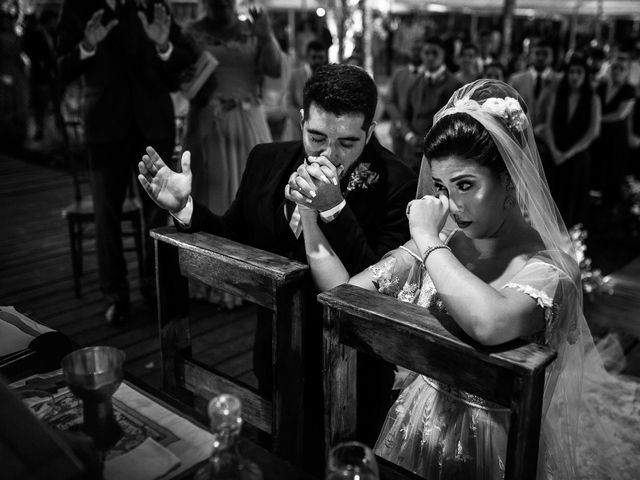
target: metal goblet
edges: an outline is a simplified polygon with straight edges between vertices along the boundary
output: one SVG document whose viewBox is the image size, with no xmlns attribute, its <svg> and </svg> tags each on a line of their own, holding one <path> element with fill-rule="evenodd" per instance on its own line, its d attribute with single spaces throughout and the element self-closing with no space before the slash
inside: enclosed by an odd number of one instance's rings
<svg viewBox="0 0 640 480">
<path fill-rule="evenodd" d="M 100 450 L 105 451 L 113 447 L 124 434 L 113 413 L 112 396 L 118 388 L 123 378 L 123 365 L 125 358 L 125 353 L 119 349 L 107 346 L 97 346 L 79 349 L 69 354 L 62 359 L 61 364 L 64 378 L 71 392 L 83 401 L 83 430 L 92 437 L 96 446 Z"/>
</svg>

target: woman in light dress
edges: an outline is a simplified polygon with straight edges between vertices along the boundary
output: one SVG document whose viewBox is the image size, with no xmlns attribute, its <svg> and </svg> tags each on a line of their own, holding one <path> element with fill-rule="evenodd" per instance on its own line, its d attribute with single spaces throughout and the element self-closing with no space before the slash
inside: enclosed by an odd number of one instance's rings
<svg viewBox="0 0 640 480">
<path fill-rule="evenodd" d="M 281 70 L 281 51 L 272 31 L 267 14 L 264 10 L 255 8 L 250 10 L 247 19 L 239 20 L 235 0 L 204 0 L 206 16 L 187 27 L 186 31 L 193 39 L 200 52 L 208 52 L 219 62 L 212 75 L 191 102 L 184 147 L 192 152 L 193 194 L 215 214 L 224 214 L 234 198 L 244 171 L 249 153 L 255 145 L 272 141 L 261 99 L 261 85 L 263 76 L 279 77 Z M 197 298 L 205 298 L 215 303 L 221 302 L 220 293 L 195 282 L 191 282 L 191 295 Z M 222 300 L 229 309 L 240 301 L 225 294 Z"/>
<path fill-rule="evenodd" d="M 319 228 L 315 212 L 303 206 L 315 185 L 293 177 L 289 196 L 300 203 L 307 256 L 316 285 L 323 291 L 347 282 L 435 310 L 448 313 L 473 340 L 485 345 L 496 345 L 521 337 L 553 347 L 559 355 L 546 374 L 537 478 L 570 479 L 580 478 L 579 466 L 588 468 L 590 478 L 625 477 L 621 463 L 613 464 L 621 446 L 592 412 L 600 405 L 584 401 L 583 372 L 589 370 L 589 386 L 603 389 L 601 379 L 606 378 L 582 312 L 582 292 L 580 275 L 567 231 L 549 193 L 526 109 L 515 89 L 499 81 L 482 79 L 460 88 L 434 118 L 434 126 L 427 135 L 417 197 L 407 208 L 412 239 L 351 279 Z M 503 479 L 510 411 L 475 396 L 410 371 L 402 382 L 401 394 L 389 412 L 375 447 L 375 453 L 429 479 Z M 331 164 L 320 159 L 307 168 L 312 179 L 334 176 Z M 625 384 L 618 382 L 619 391 L 630 391 Z"/>
</svg>

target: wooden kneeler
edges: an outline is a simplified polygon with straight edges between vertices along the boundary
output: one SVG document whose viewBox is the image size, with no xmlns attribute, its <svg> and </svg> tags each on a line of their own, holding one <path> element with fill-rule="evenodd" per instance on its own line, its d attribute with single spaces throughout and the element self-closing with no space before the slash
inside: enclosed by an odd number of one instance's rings
<svg viewBox="0 0 640 480">
<path fill-rule="evenodd" d="M 303 445 L 303 328 L 304 292 L 309 278 L 307 266 L 280 256 L 206 233 L 179 233 L 172 227 L 164 227 L 150 232 L 155 241 L 159 332 L 164 387 L 170 393 L 207 391 L 218 393 L 230 393 L 239 397 L 243 404 L 243 419 L 263 431 L 272 435 L 274 453 L 295 464 L 301 464 Z M 251 388 L 207 367 L 192 357 L 188 305 L 188 276 L 259 305 L 258 321 L 272 321 L 272 349 L 273 396 L 266 399 Z"/>
<path fill-rule="evenodd" d="M 324 309 L 324 357 L 325 437 L 327 449 L 339 442 L 355 438 L 356 418 L 356 351 L 363 351 L 511 409 L 507 450 L 505 478 L 509 480 L 534 480 L 536 476 L 545 371 L 557 355 L 551 348 L 519 340 L 497 347 L 483 347 L 469 338 L 451 318 L 444 316 L 433 317 L 424 307 L 401 302 L 396 299 L 350 285 L 342 285 L 317 296 Z M 416 478 L 414 475 L 386 461 L 381 461 L 382 478 Z"/>
</svg>

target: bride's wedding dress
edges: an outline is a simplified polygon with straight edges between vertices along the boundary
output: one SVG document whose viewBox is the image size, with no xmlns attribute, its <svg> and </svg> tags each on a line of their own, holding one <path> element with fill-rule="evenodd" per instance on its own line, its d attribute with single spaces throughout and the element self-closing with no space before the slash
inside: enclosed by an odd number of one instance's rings
<svg viewBox="0 0 640 480">
<path fill-rule="evenodd" d="M 509 410 L 457 389 L 413 372 L 406 372 L 398 399 L 390 410 L 375 447 L 377 454 L 428 479 L 504 479 L 505 457 L 509 424 Z M 588 364 L 582 390 L 587 409 L 570 404 L 576 400 L 569 395 L 550 401 L 558 382 L 577 384 L 558 389 L 560 393 L 581 388 L 569 353 L 547 372 L 538 472 L 538 479 L 577 479 L 636 478 L 640 465 L 640 401 L 635 384 L 606 374 L 595 348 L 583 355 Z M 571 312 L 563 307 L 563 296 L 570 292 L 571 279 L 554 264 L 554 256 L 542 251 L 530 258 L 523 269 L 501 287 L 516 289 L 532 297 L 544 311 L 546 328 L 531 340 L 562 351 L 561 343 L 576 339 L 581 325 L 566 318 Z M 410 247 L 399 247 L 371 268 L 379 292 L 431 309 L 446 311 L 420 258 Z M 582 412 L 580 419 L 569 418 L 572 411 Z M 576 440 L 575 445 L 566 445 Z"/>
</svg>

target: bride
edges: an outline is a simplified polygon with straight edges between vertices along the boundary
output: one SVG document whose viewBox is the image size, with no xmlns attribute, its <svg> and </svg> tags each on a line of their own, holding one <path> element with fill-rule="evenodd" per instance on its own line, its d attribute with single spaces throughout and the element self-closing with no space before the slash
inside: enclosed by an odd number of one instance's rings
<svg viewBox="0 0 640 480">
<path fill-rule="evenodd" d="M 549 193 L 525 105 L 515 90 L 501 81 L 483 79 L 461 87 L 434 117 L 434 125 L 426 137 L 417 197 L 407 208 L 412 240 L 387 254 L 381 261 L 351 279 L 319 228 L 316 211 L 304 207 L 305 200 L 325 177 L 337 175 L 331 163 L 320 158 L 309 165 L 306 180 L 292 178 L 286 195 L 301 206 L 305 246 L 314 281 L 322 291 L 347 282 L 429 308 L 447 312 L 471 338 L 485 345 L 496 345 L 521 337 L 553 347 L 559 355 L 546 374 L 537 479 L 579 479 L 578 439 L 588 434 L 596 460 L 589 461 L 590 468 L 602 470 L 600 478 L 610 475 L 618 479 L 609 456 L 616 454 L 610 437 L 581 395 L 586 360 L 594 377 L 605 374 L 598 357 L 585 354 L 595 350 L 582 310 L 582 293 L 579 270 L 565 226 Z M 399 398 L 390 410 L 375 447 L 375 453 L 429 479 L 446 478 L 503 479 L 510 411 L 414 372 L 406 372 Z M 589 424 L 589 432 L 580 429 Z"/>
</svg>

